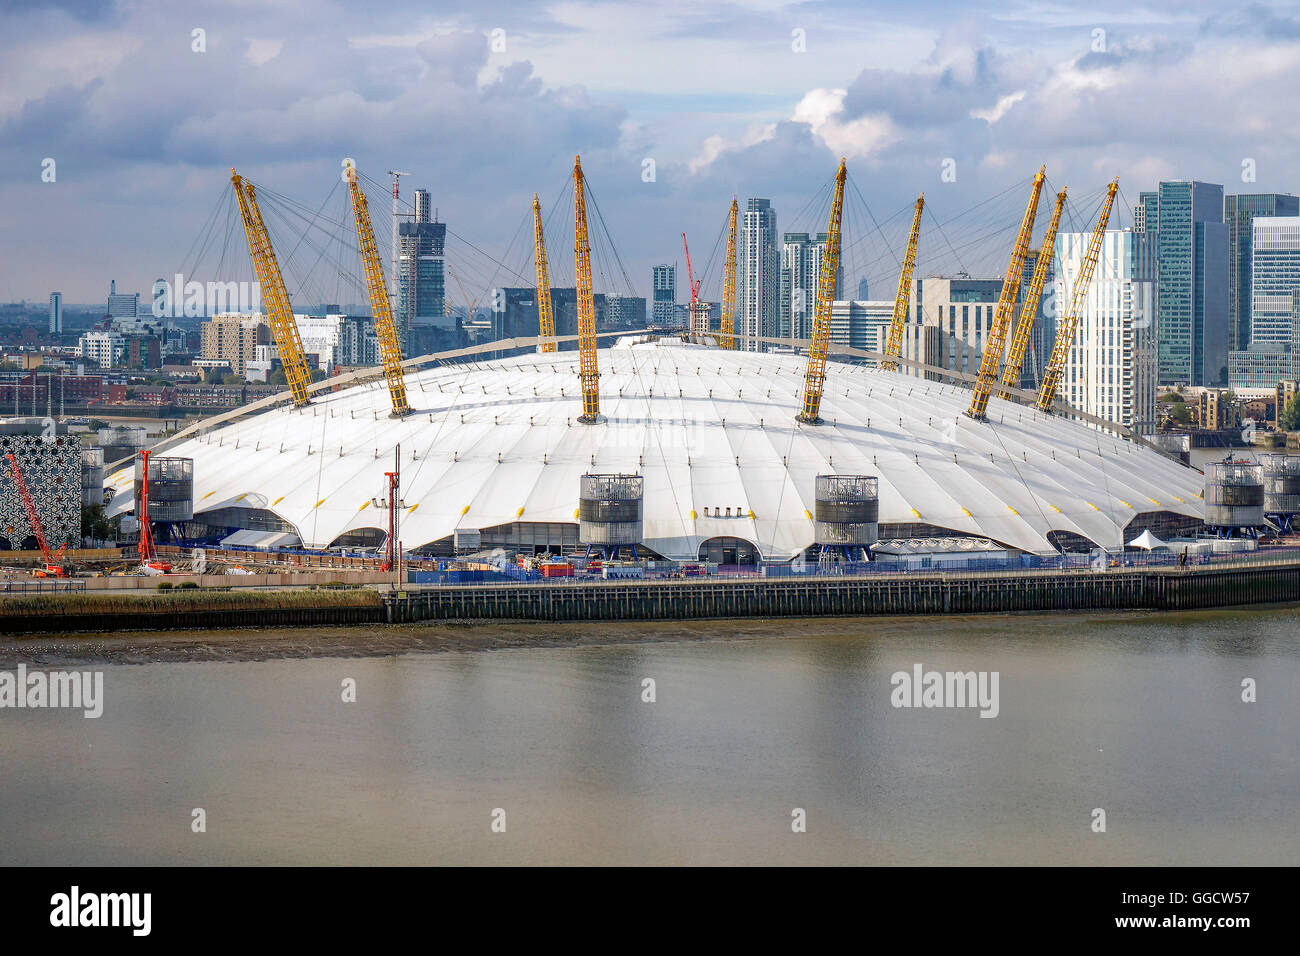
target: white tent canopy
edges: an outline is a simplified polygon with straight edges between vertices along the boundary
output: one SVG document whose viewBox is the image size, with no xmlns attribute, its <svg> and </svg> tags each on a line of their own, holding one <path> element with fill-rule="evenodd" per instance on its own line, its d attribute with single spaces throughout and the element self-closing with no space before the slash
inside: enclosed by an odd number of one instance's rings
<svg viewBox="0 0 1300 956">
<path fill-rule="evenodd" d="M 1056 555 L 1055 531 L 1109 550 L 1122 549 L 1128 524 L 1144 511 L 1203 517 L 1201 473 L 1152 451 L 1077 422 L 993 397 L 984 421 L 969 418 L 970 388 L 858 365 L 828 363 L 819 426 L 798 423 L 807 356 L 716 349 L 665 340 L 624 343 L 599 351 L 601 421 L 582 424 L 577 352 L 537 353 L 411 370 L 405 378 L 413 413 L 395 420 L 383 379 L 316 395 L 306 408 L 281 407 L 197 434 L 167 449 L 168 456 L 193 458 L 195 511 L 267 510 L 289 523 L 308 548 L 326 548 L 346 533 L 367 528 L 386 533 L 388 516 L 372 502 L 384 492 L 396 445 L 401 448 L 401 538 L 408 549 L 454 539 L 455 533 L 525 524 L 576 525 L 582 474 L 638 474 L 644 476 L 643 545 L 668 558 L 694 560 L 702 543 L 714 538 L 744 539 L 767 560 L 790 560 L 815 541 L 815 477 L 824 474 L 877 476 L 882 536 L 911 537 L 919 524 L 953 537 L 982 537 L 1014 550 Z M 112 516 L 133 508 L 132 471 L 126 467 L 109 476 Z"/>
<path fill-rule="evenodd" d="M 1128 543 L 1127 547 L 1134 547 L 1144 549 L 1148 551 L 1161 548 L 1169 548 L 1169 545 L 1155 536 L 1149 529 L 1148 529 Z"/>
</svg>

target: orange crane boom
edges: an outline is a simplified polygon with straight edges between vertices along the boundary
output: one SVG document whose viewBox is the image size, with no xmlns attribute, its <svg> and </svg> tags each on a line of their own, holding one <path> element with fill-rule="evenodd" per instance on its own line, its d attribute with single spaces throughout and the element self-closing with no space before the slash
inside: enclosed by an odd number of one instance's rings
<svg viewBox="0 0 1300 956">
<path fill-rule="evenodd" d="M 881 366 L 888 371 L 898 371 L 898 362 L 892 360 L 901 354 L 902 337 L 909 304 L 911 286 L 915 265 L 921 219 L 924 206 L 924 194 L 920 195 L 915 205 L 915 211 L 906 252 L 900 275 L 891 323 L 888 332 L 885 350 L 886 357 Z"/>
<path fill-rule="evenodd" d="M 584 414 L 578 420 L 589 424 L 599 421 L 599 396 L 596 334 L 593 291 L 585 197 L 584 177 L 579 156 L 575 156 L 574 171 L 575 262 L 578 336 L 579 340 L 580 378 Z"/>
<path fill-rule="evenodd" d="M 312 381 L 303 352 L 300 337 L 287 292 L 256 197 L 255 186 L 240 177 L 232 167 L 231 179 L 237 198 L 253 264 L 258 277 L 268 320 L 286 375 L 295 407 L 306 406 L 310 401 L 307 389 Z"/>
<path fill-rule="evenodd" d="M 20 467 L 14 454 L 10 453 L 7 457 L 15 483 L 19 491 L 22 502 L 46 567 L 45 571 L 46 575 L 63 576 L 64 570 L 59 563 L 67 546 L 66 542 L 62 545 L 57 553 L 52 555 L 40 521 L 39 516 L 27 487 Z"/>
<path fill-rule="evenodd" d="M 690 311 L 689 330 L 692 335 L 704 335 L 708 333 L 707 311 L 701 320 L 700 313 L 699 293 L 702 281 L 695 279 L 685 232 L 682 237 L 685 256 L 688 273 L 688 280 L 690 291 Z"/>
<path fill-rule="evenodd" d="M 1089 293 L 1092 279 L 1099 257 L 1108 221 L 1118 189 L 1118 177 L 1109 184 L 1107 193 L 1072 291 L 1071 299 L 1061 322 L 1051 355 L 1041 384 L 1036 407 L 1043 411 L 1049 411 L 1052 407 L 1077 330 L 1081 313 Z"/>
<path fill-rule="evenodd" d="M 358 185 L 356 169 L 349 166 L 347 173 L 358 240 L 372 311 L 381 360 L 392 403 L 392 416 L 400 418 L 410 412 L 402 368 L 402 352 L 393 317 L 390 297 L 376 243 L 366 197 Z"/>
<path fill-rule="evenodd" d="M 1000 398 L 1010 399 L 1007 389 L 1018 387 L 1025 354 L 1032 331 L 1046 276 L 1051 267 L 1055 241 L 1066 197 L 1066 189 L 1057 194 L 1055 206 L 1040 248 L 1031 282 L 1025 298 L 1002 375 Z"/>
<path fill-rule="evenodd" d="M 1025 212 L 1017 239 L 1014 245 L 991 328 L 986 338 L 984 350 L 971 404 L 967 414 L 978 421 L 984 419 L 988 401 L 993 385 L 997 382 L 1008 328 L 1020 285 L 1042 186 L 1045 179 L 1045 167 L 1041 167 L 1033 180 L 1030 199 Z"/>
<path fill-rule="evenodd" d="M 536 274 L 537 278 L 537 301 L 539 324 L 539 335 L 544 338 L 555 336 L 555 327 L 549 280 L 549 271 L 544 242 L 544 234 L 539 199 L 535 192 L 533 202 Z M 555 341 L 544 341 L 539 348 L 541 352 L 551 353 L 556 351 Z"/>
<path fill-rule="evenodd" d="M 843 194 L 846 175 L 846 162 L 842 156 L 836 176 L 825 246 L 815 303 L 815 313 L 800 412 L 796 419 L 806 424 L 818 424 L 820 420 L 820 403 L 823 391 L 829 340 L 831 310 L 839 264 Z"/>
<path fill-rule="evenodd" d="M 735 346 L 734 329 L 736 290 L 738 206 L 737 197 L 733 195 L 729 215 L 728 241 L 724 265 L 723 294 L 721 307 L 720 336 L 722 349 L 733 350 Z"/>
</svg>

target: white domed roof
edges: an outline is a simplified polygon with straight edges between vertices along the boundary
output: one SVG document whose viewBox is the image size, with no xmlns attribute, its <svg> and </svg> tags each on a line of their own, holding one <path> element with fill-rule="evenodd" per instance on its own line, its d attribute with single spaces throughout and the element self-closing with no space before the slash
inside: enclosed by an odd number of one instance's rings
<svg viewBox="0 0 1300 956">
<path fill-rule="evenodd" d="M 667 557 L 692 559 L 703 540 L 718 536 L 747 539 L 768 559 L 788 560 L 813 542 L 814 476 L 828 473 L 878 475 L 881 523 L 925 523 L 1040 553 L 1053 552 L 1049 531 L 1073 532 L 1109 549 L 1123 547 L 1123 527 L 1139 512 L 1163 510 L 1201 518 L 1201 474 L 1136 444 L 1081 424 L 993 398 L 984 423 L 965 417 L 972 393 L 967 388 L 854 365 L 829 362 L 818 427 L 796 423 L 806 364 L 801 355 L 728 351 L 667 340 L 648 342 L 629 339 L 599 351 L 602 422 L 582 425 L 576 352 L 532 354 L 491 361 L 426 368 L 406 375 L 413 413 L 401 421 L 389 418 L 389 396 L 382 381 L 318 394 L 305 409 L 281 407 L 179 442 L 159 454 L 194 458 L 195 513 L 226 507 L 268 508 L 297 528 L 305 547 L 322 548 L 350 529 L 386 527 L 386 517 L 370 501 L 383 494 L 396 443 L 401 445 L 402 543 L 409 549 L 452 536 L 453 531 L 525 522 L 576 522 L 580 476 L 586 472 L 644 475 L 644 544 Z M 130 471 L 121 469 L 108 482 L 119 492 L 109 513 L 131 510 Z M 713 517 L 714 508 L 731 509 L 732 517 Z"/>
</svg>

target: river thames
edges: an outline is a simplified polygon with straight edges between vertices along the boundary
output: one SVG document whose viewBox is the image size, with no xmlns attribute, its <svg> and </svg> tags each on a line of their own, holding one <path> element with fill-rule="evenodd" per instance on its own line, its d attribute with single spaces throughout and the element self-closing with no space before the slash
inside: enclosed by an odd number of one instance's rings
<svg viewBox="0 0 1300 956">
<path fill-rule="evenodd" d="M 104 713 L 94 720 L 75 710 L 0 709 L 0 864 L 34 864 L 1280 864 L 1300 863 L 1300 610 L 1289 607 L 1233 611 L 578 625 L 509 625 L 217 632 L 0 641 L 0 668 L 103 670 Z M 893 707 L 891 675 L 926 670 L 998 673 L 998 714 L 989 720 L 973 709 Z M 1254 681 L 1258 700 L 1243 702 L 1243 683 Z M 1105 832 L 1095 832 L 1096 809 L 1105 812 Z M 206 832 L 193 832 L 200 808 Z"/>
</svg>

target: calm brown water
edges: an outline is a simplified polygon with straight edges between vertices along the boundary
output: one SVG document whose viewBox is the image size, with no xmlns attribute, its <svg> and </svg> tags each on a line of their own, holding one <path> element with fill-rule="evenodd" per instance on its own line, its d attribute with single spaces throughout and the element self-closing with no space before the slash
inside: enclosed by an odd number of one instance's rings
<svg viewBox="0 0 1300 956">
<path fill-rule="evenodd" d="M 102 668 L 106 701 L 102 719 L 56 710 L 0 710 L 0 864 L 276 863 L 301 864 L 446 863 L 1294 864 L 1300 861 L 1300 610 L 1266 609 L 1240 612 L 629 625 L 249 632 L 178 635 L 0 644 L 0 670 L 27 663 Z M 890 706 L 890 675 L 920 662 L 926 669 L 999 671 L 1000 714 L 983 720 L 972 710 L 907 710 Z M 1241 703 L 1241 680 L 1258 680 L 1258 703 Z M 1107 833 L 1090 832 L 1091 810 L 1107 810 Z M 207 833 L 191 833 L 191 810 L 206 810 Z M 791 833 L 791 811 L 807 811 L 807 833 Z M 643 678 L 656 681 L 657 702 L 641 702 Z M 341 701 L 343 679 L 356 680 L 357 702 Z M 506 833 L 489 828 L 496 807 L 506 810 Z"/>
</svg>

